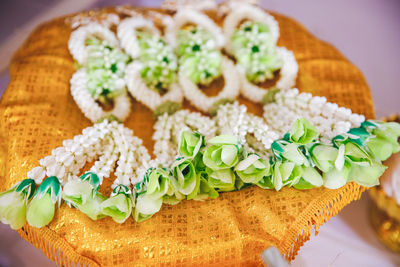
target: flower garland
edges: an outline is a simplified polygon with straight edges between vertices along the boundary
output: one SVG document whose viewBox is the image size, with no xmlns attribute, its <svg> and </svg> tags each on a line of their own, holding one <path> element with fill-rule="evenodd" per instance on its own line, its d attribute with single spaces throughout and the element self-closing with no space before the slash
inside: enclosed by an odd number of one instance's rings
<svg viewBox="0 0 400 267">
<path fill-rule="evenodd" d="M 227 41 L 225 47 L 228 52 L 236 58 L 239 77 L 241 82 L 240 91 L 243 96 L 255 102 L 262 102 L 267 91 L 256 84 L 273 78 L 275 71 L 280 70 L 280 77 L 275 86 L 277 89 L 288 89 L 294 86 L 298 70 L 298 66 L 294 54 L 290 51 L 283 47 L 275 47 L 279 36 L 279 29 L 278 24 L 273 17 L 260 8 L 247 4 L 239 3 L 241 4 L 234 4 L 231 11 L 224 20 L 224 34 Z"/>
<path fill-rule="evenodd" d="M 53 150 L 52 155 L 40 161 L 41 166 L 28 171 L 28 178 L 18 183 L 11 189 L 0 194 L 0 219 L 15 229 L 22 227 L 26 221 L 32 226 L 40 228 L 50 223 L 54 216 L 55 204 L 60 203 L 62 199 L 69 205 L 78 209 L 94 220 L 109 216 L 119 223 L 123 223 L 131 214 L 137 222 L 147 219 L 160 210 L 163 203 L 176 204 L 185 199 L 201 200 L 218 197 L 219 192 L 238 190 L 253 185 L 266 189 L 280 190 L 284 186 L 293 187 L 297 189 L 309 189 L 322 186 L 333 189 L 343 186 L 348 182 L 353 181 L 365 186 L 373 186 L 379 184 L 379 178 L 386 168 L 381 162 L 400 150 L 398 139 L 400 135 L 400 124 L 371 121 L 363 121 L 359 128 L 352 128 L 346 133 L 335 136 L 328 145 L 320 142 L 318 130 L 304 118 L 296 120 L 291 130 L 281 139 L 276 140 L 271 144 L 272 155 L 267 157 L 252 153 L 235 135 L 219 135 L 207 140 L 203 134 L 185 130 L 181 132 L 178 149 L 178 156 L 169 166 L 151 161 L 146 149 L 141 145 L 141 141 L 132 135 L 132 131 L 115 122 L 104 121 L 86 129 L 73 139 L 64 141 L 63 147 Z M 112 169 L 117 159 L 117 153 L 119 157 L 113 191 L 108 199 L 98 192 L 103 177 L 107 177 Z M 76 175 L 89 159 L 93 159 L 100 154 L 103 154 L 90 170 L 77 179 Z M 150 167 L 144 173 L 143 180 L 131 178 L 136 175 L 141 175 L 144 166 Z M 35 192 L 36 184 L 40 183 Z"/>
<path fill-rule="evenodd" d="M 233 64 L 228 58 L 222 55 L 219 49 L 224 45 L 224 39 L 221 29 L 206 15 L 196 10 L 186 8 L 182 8 L 176 13 L 172 21 L 167 27 L 165 38 L 171 46 L 175 48 L 178 56 L 180 65 L 178 77 L 184 96 L 196 107 L 200 110 L 206 112 L 210 112 L 215 103 L 228 99 L 234 100 L 239 93 L 239 82 L 237 78 L 237 74 Z M 217 96 L 210 97 L 205 94 L 199 89 L 198 84 L 208 85 L 222 74 L 225 81 L 225 85 Z M 193 25 L 187 27 L 181 28 L 188 24 Z"/>
<path fill-rule="evenodd" d="M 107 28 L 99 24 L 91 23 L 72 32 L 68 45 L 71 53 L 74 58 L 82 68 L 77 71 L 71 79 L 71 93 L 75 101 L 84 114 L 93 122 L 112 115 L 122 121 L 130 114 L 130 101 L 126 94 L 125 83 L 125 67 L 130 58 L 118 48 L 118 42 L 113 33 Z M 112 109 L 108 111 L 104 110 L 102 105 L 112 104 Z"/>
<path fill-rule="evenodd" d="M 225 84 L 221 91 L 215 96 L 210 97 L 203 93 L 194 82 L 187 77 L 182 69 L 179 72 L 179 81 L 183 90 L 185 96 L 191 103 L 193 105 L 200 110 L 205 112 L 209 112 L 220 102 L 226 100 L 232 100 L 236 98 L 239 93 L 239 81 L 237 77 L 237 73 L 234 64 L 230 60 L 223 56 L 221 65 L 222 73 L 223 77 L 225 81 Z"/>
<path fill-rule="evenodd" d="M 139 17 L 129 18 L 122 21 L 118 28 L 118 36 L 121 40 L 121 44 L 128 54 L 137 59 L 129 65 L 126 71 L 126 79 L 128 90 L 133 97 L 157 113 L 157 109 L 166 110 L 172 112 L 179 108 L 183 98 L 182 91 L 179 85 L 176 81 L 177 63 L 176 57 L 172 50 L 159 35 L 159 32 L 152 21 Z"/>
<path fill-rule="evenodd" d="M 178 42 L 177 38 L 178 34 L 182 27 L 189 23 L 199 26 L 212 35 L 215 41 L 215 45 L 217 49 L 224 47 L 225 40 L 221 30 L 208 16 L 201 12 L 197 10 L 187 7 L 181 7 L 174 16 L 172 22 L 167 27 L 165 37 L 168 43 L 174 48 L 178 47 Z"/>
</svg>

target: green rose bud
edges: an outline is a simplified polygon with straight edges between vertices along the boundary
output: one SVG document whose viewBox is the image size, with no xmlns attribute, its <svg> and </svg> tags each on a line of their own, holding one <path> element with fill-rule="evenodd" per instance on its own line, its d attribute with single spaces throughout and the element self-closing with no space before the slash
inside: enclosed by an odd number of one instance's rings
<svg viewBox="0 0 400 267">
<path fill-rule="evenodd" d="M 40 228 L 50 223 L 54 217 L 55 209 L 55 204 L 56 202 L 60 203 L 61 197 L 61 187 L 59 181 L 56 176 L 51 176 L 46 179 L 41 183 L 27 209 L 26 217 L 27 221 L 30 225 L 35 227 Z"/>
<path fill-rule="evenodd" d="M 293 170 L 295 166 L 295 163 L 286 161 L 286 162 L 277 161 L 273 167 L 272 179 L 272 183 L 275 189 L 275 190 L 279 191 L 288 180 L 291 175 Z"/>
<path fill-rule="evenodd" d="M 351 168 L 351 164 L 347 161 L 345 161 L 342 168 L 340 170 L 336 168 L 332 168 L 328 171 L 323 173 L 324 187 L 331 189 L 337 189 L 343 186 L 347 183 Z"/>
<path fill-rule="evenodd" d="M 351 168 L 351 170 L 349 176 L 349 180 L 354 181 L 363 186 L 368 187 L 379 185 L 379 177 L 383 174 L 387 167 L 377 162 L 372 162 L 371 165 L 363 165 L 352 163 Z"/>
<path fill-rule="evenodd" d="M 192 193 L 187 196 L 187 200 L 192 200 L 191 199 L 200 201 L 205 200 L 209 198 L 215 199 L 219 196 L 218 192 L 212 187 L 209 184 L 207 178 L 208 180 L 208 174 L 205 172 L 201 172 L 197 174 L 198 178 L 197 180 L 196 178 L 196 184 L 195 188 Z"/>
<path fill-rule="evenodd" d="M 334 147 L 327 145 L 319 144 L 314 146 L 310 150 L 311 158 L 314 163 L 322 172 L 326 173 L 334 169 L 341 170 L 344 164 L 344 158 L 345 146 L 341 145 L 338 149 Z"/>
<path fill-rule="evenodd" d="M 115 187 L 110 198 L 101 203 L 100 207 L 103 214 L 112 217 L 113 220 L 118 223 L 124 223 L 131 214 L 133 205 L 133 198 L 131 192 L 128 187 L 123 185 L 119 185 Z"/>
<path fill-rule="evenodd" d="M 304 118 L 299 118 L 301 119 L 297 119 L 292 128 L 290 132 L 290 139 L 295 143 L 302 144 L 304 145 L 313 142 L 318 136 L 318 132 L 316 128 L 307 120 Z"/>
<path fill-rule="evenodd" d="M 254 154 L 250 154 L 247 158 L 241 161 L 236 165 L 235 169 L 236 173 L 244 183 L 249 183 L 256 184 L 265 176 L 269 175 L 270 173 L 270 163 L 265 160 L 260 158 L 258 155 Z"/>
<path fill-rule="evenodd" d="M 154 214 L 160 210 L 163 202 L 163 197 L 167 194 L 169 187 L 170 177 L 167 171 L 163 169 L 159 168 L 150 168 L 146 173 L 144 178 L 142 182 L 136 185 L 135 189 L 136 193 L 136 203 L 133 215 L 134 219 L 138 222 L 145 220 L 149 218 Z"/>
<path fill-rule="evenodd" d="M 69 181 L 64 185 L 63 190 L 62 197 L 66 202 L 75 206 L 79 205 L 86 204 L 89 199 L 93 197 L 93 188 L 91 184 L 87 181 L 84 181 L 80 179 L 74 179 Z"/>
<path fill-rule="evenodd" d="M 311 167 L 302 166 L 301 169 L 301 176 L 297 183 L 293 185 L 294 188 L 303 190 L 306 189 L 311 189 L 315 187 L 320 187 L 323 185 L 323 181 L 322 177 L 318 171 L 315 168 Z"/>
<path fill-rule="evenodd" d="M 230 168 L 236 165 L 239 160 L 239 154 L 240 150 L 239 141 L 235 136 L 227 135 L 221 135 L 216 137 L 215 137 L 207 142 L 212 146 L 207 147 L 203 155 L 203 161 L 205 165 L 209 168 L 213 170 L 222 170 Z"/>
<path fill-rule="evenodd" d="M 100 185 L 100 179 L 96 174 L 91 172 L 87 172 L 78 179 L 76 179 L 69 181 L 64 185 L 62 197 L 68 205 L 71 205 L 76 208 L 89 217 L 93 220 L 96 220 L 105 217 L 101 210 L 101 204 L 106 198 L 97 192 Z"/>
<path fill-rule="evenodd" d="M 35 184 L 34 180 L 30 179 L 26 179 L 16 185 L 11 189 L 0 194 L 0 221 L 5 224 L 9 224 L 11 228 L 15 230 L 19 229 L 25 225 L 26 219 L 26 214 L 27 202 L 32 196 L 34 192 L 35 188 Z"/>
<path fill-rule="evenodd" d="M 173 185 L 178 191 L 184 195 L 188 195 L 194 191 L 196 185 L 196 181 L 198 177 L 195 170 L 194 166 L 190 158 L 178 158 L 173 164 L 171 168 L 172 172 L 171 180 Z"/>
<path fill-rule="evenodd" d="M 179 155 L 189 158 L 193 158 L 197 155 L 200 150 L 204 145 L 204 137 L 202 134 L 195 132 L 195 133 L 187 131 L 182 131 L 180 136 L 179 147 L 178 146 Z"/>
<path fill-rule="evenodd" d="M 383 123 L 377 122 L 373 125 L 377 125 L 371 131 L 374 137 L 369 139 L 367 143 L 368 147 L 375 157 L 382 161 L 388 159 L 392 154 L 400 151 L 400 146 L 398 140 L 400 133 L 400 124 L 393 122 Z"/>
<path fill-rule="evenodd" d="M 299 149 L 298 145 L 294 143 L 289 143 L 284 146 L 283 147 L 283 151 L 281 154 L 281 156 L 289 161 L 293 162 L 296 165 L 303 165 L 303 164 L 308 166 L 309 164 L 308 160 L 307 159 Z"/>
<path fill-rule="evenodd" d="M 259 186 L 260 188 L 267 189 L 272 189 L 274 188 L 273 179 L 272 173 L 270 174 L 272 175 L 265 176 L 255 185 Z M 270 171 L 272 172 L 272 170 Z"/>
<path fill-rule="evenodd" d="M 235 190 L 235 175 L 231 168 L 219 170 L 213 170 L 209 168 L 207 168 L 208 179 L 208 183 L 210 187 L 219 189 L 217 190 L 227 192 Z"/>
<path fill-rule="evenodd" d="M 387 160 L 392 154 L 398 152 L 399 146 L 398 144 L 394 145 L 391 143 L 385 138 L 378 136 L 368 140 L 367 145 L 368 149 L 372 152 L 375 157 L 381 161 Z"/>
<path fill-rule="evenodd" d="M 371 157 L 362 147 L 355 143 L 350 141 L 344 144 L 345 150 L 344 154 L 345 154 L 346 159 L 347 158 L 353 163 L 360 165 L 367 166 L 371 165 Z"/>
</svg>

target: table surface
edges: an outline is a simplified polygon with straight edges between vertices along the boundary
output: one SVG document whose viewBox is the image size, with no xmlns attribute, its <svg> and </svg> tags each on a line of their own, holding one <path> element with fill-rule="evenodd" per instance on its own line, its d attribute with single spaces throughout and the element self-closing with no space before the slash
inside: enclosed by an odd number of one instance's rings
<svg viewBox="0 0 400 267">
<path fill-rule="evenodd" d="M 330 1 L 306 0 L 301 1 L 281 0 L 259 1 L 263 7 L 293 17 L 304 25 L 312 33 L 318 37 L 334 45 L 364 73 L 371 89 L 378 118 L 395 112 L 400 113 L 399 103 L 400 97 L 400 91 L 397 87 L 400 83 L 400 53 L 397 48 L 400 41 L 400 32 L 398 28 L 400 24 L 400 0 L 358 0 L 348 1 L 344 0 Z M 389 252 L 377 239 L 368 222 L 368 197 L 365 193 L 361 200 L 348 205 L 341 213 L 322 226 L 318 235 L 313 237 L 300 250 L 296 259 L 292 262 L 292 266 L 400 266 L 400 256 Z M 8 27 L 6 33 L 1 35 L 0 46 L 18 33 L 18 29 L 25 30 L 31 29 L 36 23 L 49 18 L 85 9 L 120 4 L 155 6 L 159 5 L 160 1 L 94 0 L 83 0 L 77 1 L 65 0 L 61 1 L 47 0 L 18 0 L 1 2 L 0 7 L 1 19 L 10 23 L 0 23 L 1 28 Z M 0 266 L 55 266 L 41 252 L 19 237 L 17 233 L 0 223 Z M 0 98 L 9 80 L 9 76 L 5 72 L 0 78 Z M 30 13 L 21 15 L 10 11 L 22 9 L 30 1 Z M 14 47 L 18 47 L 19 43 L 15 43 Z"/>
</svg>

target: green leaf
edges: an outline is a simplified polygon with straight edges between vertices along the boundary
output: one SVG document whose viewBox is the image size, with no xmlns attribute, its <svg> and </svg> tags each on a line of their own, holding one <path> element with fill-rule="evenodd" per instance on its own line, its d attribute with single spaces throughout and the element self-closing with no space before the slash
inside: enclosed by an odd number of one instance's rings
<svg viewBox="0 0 400 267">
<path fill-rule="evenodd" d="M 35 191 L 36 185 L 34 180 L 32 179 L 24 179 L 24 180 L 20 182 L 16 188 L 15 192 L 21 192 L 21 191 L 26 195 L 27 199 L 31 199 Z"/>
</svg>

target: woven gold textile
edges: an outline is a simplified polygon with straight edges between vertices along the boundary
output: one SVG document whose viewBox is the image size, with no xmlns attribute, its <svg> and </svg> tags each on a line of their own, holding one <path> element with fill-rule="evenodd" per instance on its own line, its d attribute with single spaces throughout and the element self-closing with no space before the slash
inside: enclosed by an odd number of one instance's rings
<svg viewBox="0 0 400 267">
<path fill-rule="evenodd" d="M 131 218 L 121 225 L 114 222 L 109 218 L 93 221 L 83 214 L 62 204 L 53 221 L 46 227 L 38 229 L 26 225 L 19 234 L 60 265 L 70 266 L 77 263 L 93 266 L 167 266 L 174 265 L 203 266 L 262 265 L 260 253 L 273 244 L 289 259 L 293 259 L 304 242 L 309 239 L 313 226 L 317 229 L 327 220 L 338 213 L 348 203 L 359 198 L 364 188 L 352 182 L 340 189 L 332 190 L 322 188 L 302 191 L 285 188 L 279 192 L 261 189 L 255 186 L 237 192 L 223 193 L 218 199 L 202 202 L 186 201 L 174 206 L 164 205 L 161 211 L 145 222 L 137 223 Z M 65 22 L 65 18 L 59 18 L 39 26 L 30 36 L 14 56 L 10 66 L 10 83 L 0 102 L 0 192 L 26 177 L 26 172 L 37 165 L 40 159 L 50 154 L 52 149 L 62 145 L 62 141 L 80 133 L 86 127 L 91 125 L 74 102 L 69 91 L 69 81 L 75 70 L 73 60 L 66 46 L 72 29 Z M 297 84 L 300 90 L 324 96 L 329 100 L 363 114 L 368 118 L 375 117 L 369 89 L 361 72 L 333 47 L 317 39 L 298 23 L 282 15 L 274 14 L 280 25 L 281 33 L 279 44 L 293 50 L 299 65 Z M 135 135 L 143 139 L 147 148 L 151 151 L 153 144 L 151 138 L 154 119 L 151 111 L 134 100 L 132 112 L 125 125 L 135 131 Z M 245 103 L 251 112 L 262 115 L 262 106 L 240 99 L 240 103 Z M 111 181 L 102 186 L 109 187 Z"/>
</svg>

